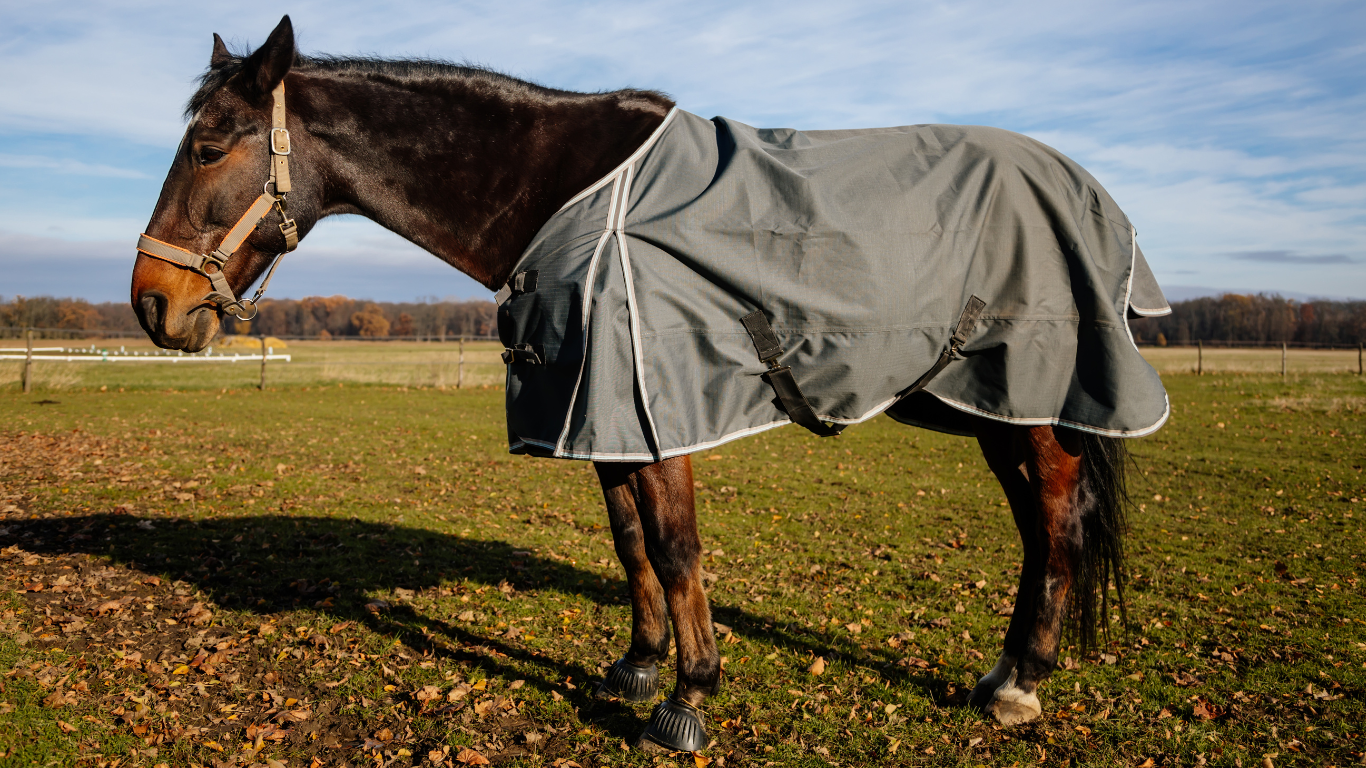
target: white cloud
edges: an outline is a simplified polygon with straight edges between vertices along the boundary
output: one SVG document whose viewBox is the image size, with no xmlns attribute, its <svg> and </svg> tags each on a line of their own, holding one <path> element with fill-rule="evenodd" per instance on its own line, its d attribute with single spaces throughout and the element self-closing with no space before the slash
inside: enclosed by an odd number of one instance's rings
<svg viewBox="0 0 1366 768">
<path fill-rule="evenodd" d="M 90 164 L 67 158 L 56 158 L 37 155 L 17 155 L 0 153 L 0 168 L 16 168 L 49 170 L 62 174 L 71 175 L 138 179 L 147 178 L 148 174 L 142 171 L 99 164 Z"/>
</svg>

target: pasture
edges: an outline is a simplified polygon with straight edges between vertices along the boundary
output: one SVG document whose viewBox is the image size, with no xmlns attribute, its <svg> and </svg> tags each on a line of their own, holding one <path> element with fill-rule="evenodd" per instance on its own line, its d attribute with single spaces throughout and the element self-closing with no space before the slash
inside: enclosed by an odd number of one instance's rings
<svg viewBox="0 0 1366 768">
<path fill-rule="evenodd" d="M 365 379 L 344 379 L 324 366 L 276 365 L 266 392 L 255 391 L 256 367 L 88 367 L 26 397 L 11 382 L 0 396 L 0 755 L 7 765 L 368 765 L 705 766 L 1018 765 L 1173 766 L 1350 765 L 1366 760 L 1366 599 L 1363 595 L 1366 499 L 1366 385 L 1345 351 L 1325 369 L 1292 352 L 1291 376 L 1230 372 L 1231 364 L 1199 378 L 1179 350 L 1152 350 L 1168 386 L 1174 414 L 1163 431 L 1133 444 L 1128 626 L 1111 616 L 1109 645 L 1086 657 L 1065 642 L 1062 667 L 1042 689 L 1044 717 L 1008 730 L 957 704 L 998 653 L 1019 568 L 1019 544 L 1004 499 L 971 440 L 902 427 L 883 417 L 826 440 L 791 426 L 693 456 L 708 584 L 726 675 L 705 713 L 714 743 L 697 755 L 659 756 L 630 748 L 650 709 L 592 698 L 593 682 L 626 646 L 631 614 L 591 465 L 508 456 L 498 388 L 450 389 L 450 380 L 391 380 L 381 364 Z"/>
</svg>

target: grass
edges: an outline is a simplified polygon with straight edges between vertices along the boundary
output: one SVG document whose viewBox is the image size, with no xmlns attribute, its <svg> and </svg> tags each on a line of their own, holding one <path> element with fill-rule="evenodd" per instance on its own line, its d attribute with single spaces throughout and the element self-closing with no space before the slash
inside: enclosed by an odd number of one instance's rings
<svg viewBox="0 0 1366 768">
<path fill-rule="evenodd" d="M 181 765 L 278 760 L 299 765 L 477 763 L 474 752 L 508 765 L 653 765 L 659 758 L 623 748 L 639 732 L 649 708 L 592 700 L 592 680 L 626 648 L 631 613 L 590 465 L 507 456 L 499 390 L 296 384 L 263 391 L 203 384 L 168 390 L 153 381 L 100 391 L 89 381 L 66 391 L 0 395 L 0 556 L 5 560 L 0 751 L 13 765 L 82 764 Z M 1002 495 L 971 441 L 874 420 L 830 441 L 788 427 L 693 457 L 709 591 L 725 657 L 726 682 L 706 710 L 714 743 L 696 761 L 727 765 L 1264 765 L 1348 765 L 1362 761 L 1366 689 L 1363 504 L 1362 378 L 1339 374 L 1254 375 L 1167 375 L 1173 418 L 1157 435 L 1134 443 L 1129 628 L 1111 622 L 1112 641 L 1099 655 L 1063 648 L 1064 665 L 1043 688 L 1044 718 L 1007 731 L 952 703 L 995 661 L 1019 565 L 1018 540 Z M 817 656 L 828 664 L 820 676 L 807 671 Z"/>
</svg>

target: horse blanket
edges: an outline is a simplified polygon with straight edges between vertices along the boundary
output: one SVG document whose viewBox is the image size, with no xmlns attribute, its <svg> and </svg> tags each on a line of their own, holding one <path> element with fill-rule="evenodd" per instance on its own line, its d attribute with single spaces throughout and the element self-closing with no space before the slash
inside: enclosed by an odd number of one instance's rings
<svg viewBox="0 0 1366 768">
<path fill-rule="evenodd" d="M 1133 225 L 1093 177 L 1057 151 L 1027 137 L 993 128 L 937 125 L 838 131 L 768 130 L 673 110 L 652 137 L 613 172 L 569 201 L 534 237 L 499 296 L 499 333 L 507 350 L 507 420 L 511 452 L 573 459 L 651 461 L 708 448 L 790 422 L 774 395 L 741 317 L 760 309 L 783 346 L 782 356 L 820 420 L 856 424 L 885 411 L 899 421 L 966 435 L 975 416 L 1028 425 L 1056 424 L 1113 436 L 1144 436 L 1160 427 L 1169 413 L 1164 385 L 1133 344 L 1127 318 L 1170 312 L 1139 247 Z M 986 302 L 954 361 L 912 397 L 902 395 L 940 356 L 971 296 Z"/>
</svg>

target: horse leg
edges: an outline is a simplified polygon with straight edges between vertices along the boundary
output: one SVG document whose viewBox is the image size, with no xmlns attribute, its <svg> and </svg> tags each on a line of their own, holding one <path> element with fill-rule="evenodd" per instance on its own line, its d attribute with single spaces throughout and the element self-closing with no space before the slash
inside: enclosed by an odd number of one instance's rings
<svg viewBox="0 0 1366 768">
<path fill-rule="evenodd" d="M 1025 428 L 987 422 L 978 427 L 978 438 L 986 460 L 1005 492 L 1022 539 L 1024 557 L 1016 603 L 1001 656 L 994 668 L 976 684 L 969 703 L 992 714 L 1003 726 L 1031 721 L 1042 714 L 1036 688 L 1051 675 L 1056 663 L 1070 591 L 1078 568 L 1083 541 L 1081 517 L 1085 511 L 1081 492 L 1082 442 L 1077 433 L 1045 426 Z"/>
<path fill-rule="evenodd" d="M 621 503 L 629 497 L 639 523 L 646 558 L 664 594 L 677 643 L 677 683 L 674 692 L 654 710 L 641 742 L 651 742 L 674 751 L 694 751 L 704 748 L 708 741 L 699 709 L 706 695 L 715 691 L 720 681 L 720 665 L 707 602 L 701 583 L 701 548 L 695 513 L 690 458 L 683 456 L 652 464 L 614 468 L 606 463 L 597 465 L 606 496 Z"/>
<path fill-rule="evenodd" d="M 656 662 L 668 654 L 669 632 L 665 594 L 647 557 L 636 497 L 629 478 L 641 465 L 602 463 L 597 466 L 609 517 L 615 551 L 625 571 L 632 607 L 632 627 L 630 647 L 624 657 L 615 663 L 598 689 L 597 695 L 602 698 L 618 698 L 633 702 L 651 701 L 658 695 L 659 678 Z"/>
</svg>

